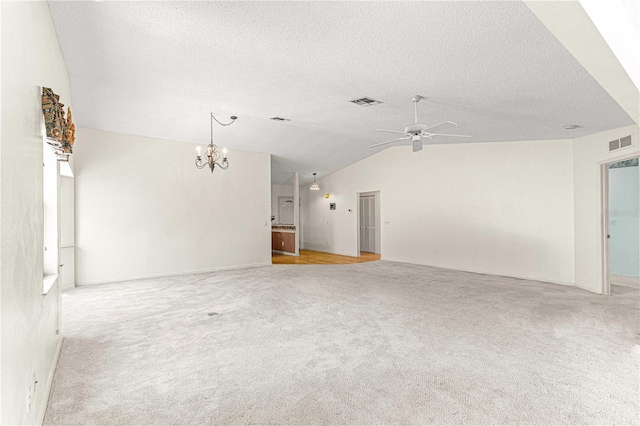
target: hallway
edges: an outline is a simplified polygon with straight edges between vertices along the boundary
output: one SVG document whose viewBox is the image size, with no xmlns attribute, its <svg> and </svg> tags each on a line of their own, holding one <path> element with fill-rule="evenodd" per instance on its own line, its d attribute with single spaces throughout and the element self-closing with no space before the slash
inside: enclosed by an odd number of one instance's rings
<svg viewBox="0 0 640 426">
<path fill-rule="evenodd" d="M 300 256 L 285 255 L 277 253 L 272 253 L 272 264 L 279 264 L 351 264 L 375 261 L 380 260 L 381 255 L 373 253 L 361 252 L 359 257 L 346 256 L 307 250 L 300 250 Z"/>
</svg>

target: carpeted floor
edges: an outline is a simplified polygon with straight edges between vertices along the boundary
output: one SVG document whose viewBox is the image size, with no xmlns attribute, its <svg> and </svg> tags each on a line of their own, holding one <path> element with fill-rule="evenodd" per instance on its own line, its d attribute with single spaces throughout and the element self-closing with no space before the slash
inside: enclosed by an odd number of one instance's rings
<svg viewBox="0 0 640 426">
<path fill-rule="evenodd" d="M 355 265 L 301 266 L 280 265 L 215 273 L 79 287 L 63 295 L 65 337 L 45 419 L 46 425 L 290 424 L 639 424 L 639 350 L 634 341 L 638 328 L 639 289 L 614 286 L 612 297 L 598 296 L 572 287 L 382 261 Z"/>
</svg>

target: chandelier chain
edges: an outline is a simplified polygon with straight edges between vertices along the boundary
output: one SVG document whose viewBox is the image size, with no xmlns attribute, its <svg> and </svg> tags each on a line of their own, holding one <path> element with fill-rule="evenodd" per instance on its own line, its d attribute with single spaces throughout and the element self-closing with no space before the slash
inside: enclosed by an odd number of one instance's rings
<svg viewBox="0 0 640 426">
<path fill-rule="evenodd" d="M 231 122 L 225 124 L 216 119 L 212 112 L 211 115 L 212 119 L 216 121 L 216 122 L 222 126 L 227 126 L 232 125 L 236 118 L 237 117 L 233 116 L 231 118 Z M 213 122 L 211 124 L 213 127 Z"/>
</svg>

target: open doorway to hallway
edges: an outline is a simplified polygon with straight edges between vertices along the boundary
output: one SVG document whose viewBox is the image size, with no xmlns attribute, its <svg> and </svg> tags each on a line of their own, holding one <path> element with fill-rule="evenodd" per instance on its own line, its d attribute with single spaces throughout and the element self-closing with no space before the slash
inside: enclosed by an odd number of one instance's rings
<svg viewBox="0 0 640 426">
<path fill-rule="evenodd" d="M 630 153 L 626 156 L 622 156 L 610 161 L 600 163 L 601 199 L 601 252 L 600 265 L 602 285 L 602 294 L 607 295 L 612 294 L 612 285 L 640 287 L 640 226 L 639 222 L 640 210 L 640 178 L 637 153 Z"/>
<path fill-rule="evenodd" d="M 608 194 L 607 198 L 608 202 L 607 209 L 609 276 L 609 285 L 620 285 L 640 288 L 640 222 L 639 218 L 640 206 L 640 178 L 638 157 L 612 163 L 607 165 Z"/>
<path fill-rule="evenodd" d="M 359 257 L 340 255 L 330 253 L 320 252 L 309 250 L 300 250 L 300 256 L 288 256 L 274 252 L 272 255 L 272 264 L 317 264 L 315 265 L 342 264 L 344 265 L 349 264 L 369 262 L 373 261 L 380 260 L 380 255 L 373 253 L 362 253 Z"/>
</svg>

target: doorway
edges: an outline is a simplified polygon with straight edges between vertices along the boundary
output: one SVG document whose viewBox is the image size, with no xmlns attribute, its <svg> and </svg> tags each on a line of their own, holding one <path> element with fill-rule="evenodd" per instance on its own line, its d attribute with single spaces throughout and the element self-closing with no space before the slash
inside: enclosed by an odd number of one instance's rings
<svg viewBox="0 0 640 426">
<path fill-rule="evenodd" d="M 380 209 L 380 191 L 359 193 L 358 198 L 358 253 L 370 253 L 381 254 L 381 249 Z"/>
<path fill-rule="evenodd" d="M 603 294 L 611 295 L 611 285 L 616 285 L 640 287 L 640 225 L 639 221 L 640 201 L 640 178 L 637 154 L 633 154 L 630 158 L 621 159 L 601 165 L 602 193 L 602 234 L 603 248 L 602 252 Z"/>
</svg>

